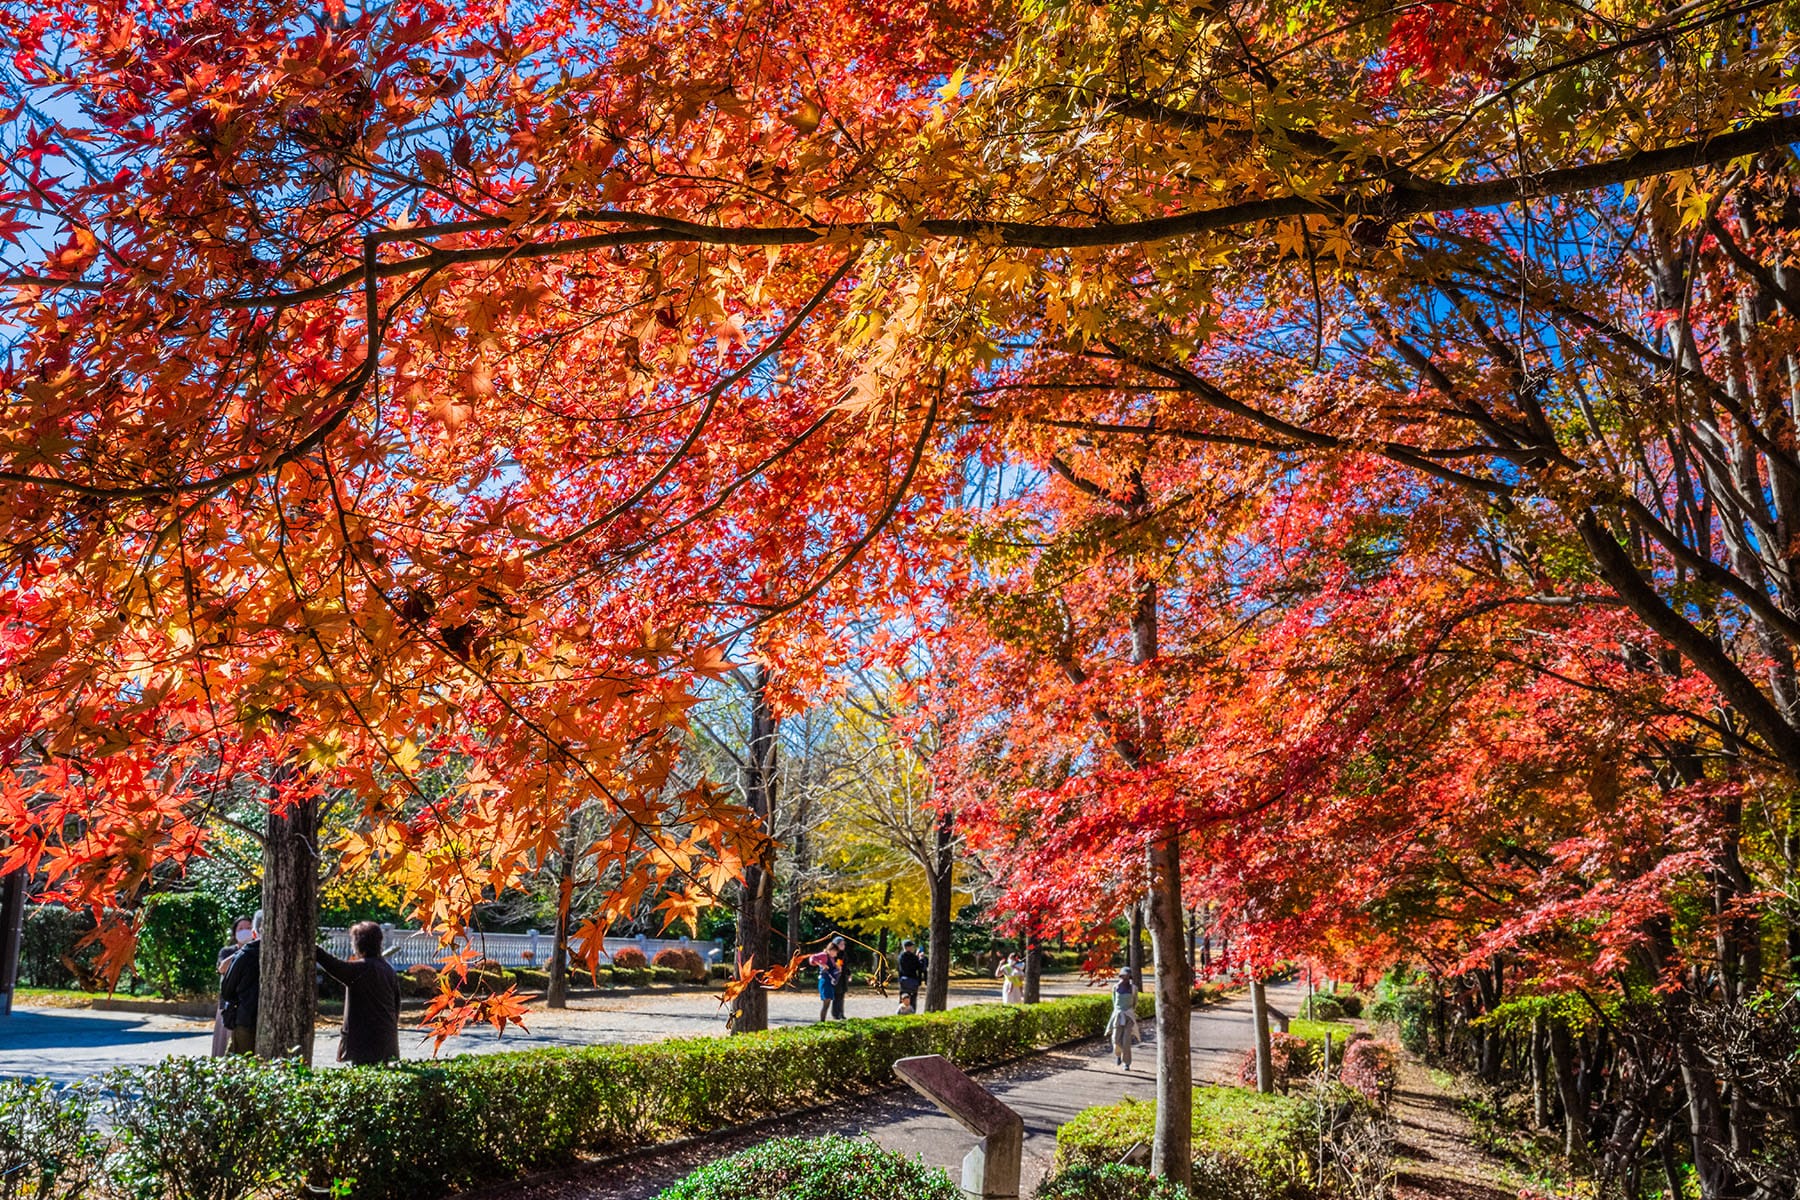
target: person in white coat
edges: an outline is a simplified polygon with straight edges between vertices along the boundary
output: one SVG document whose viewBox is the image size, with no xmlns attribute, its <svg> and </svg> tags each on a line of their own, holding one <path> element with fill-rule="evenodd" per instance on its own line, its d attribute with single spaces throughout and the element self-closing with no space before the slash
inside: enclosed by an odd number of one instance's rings
<svg viewBox="0 0 1800 1200">
<path fill-rule="evenodd" d="M 996 977 L 1002 981 L 1002 1003 L 1010 1005 L 1023 1004 L 1024 997 L 1025 972 L 1022 958 L 1015 954 L 1009 954 L 1002 962 L 996 972 Z"/>
<path fill-rule="evenodd" d="M 1132 1048 L 1137 1036 L 1137 989 L 1129 968 L 1123 968 L 1112 992 L 1113 1008 L 1106 1031 L 1115 1052 L 1115 1063 L 1128 1071 L 1132 1067 Z"/>
</svg>

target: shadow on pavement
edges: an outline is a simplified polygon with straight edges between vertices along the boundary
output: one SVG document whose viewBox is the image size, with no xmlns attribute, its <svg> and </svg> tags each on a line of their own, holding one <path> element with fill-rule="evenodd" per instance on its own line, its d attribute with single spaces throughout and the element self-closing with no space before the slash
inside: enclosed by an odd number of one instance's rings
<svg viewBox="0 0 1800 1200">
<path fill-rule="evenodd" d="M 10 1017 L 0 1017 L 0 1051 L 64 1050 L 123 1045 L 133 1045 L 195 1038 L 197 1028 L 161 1029 L 147 1027 L 142 1014 L 114 1013 L 76 1013 L 16 1008 Z"/>
</svg>

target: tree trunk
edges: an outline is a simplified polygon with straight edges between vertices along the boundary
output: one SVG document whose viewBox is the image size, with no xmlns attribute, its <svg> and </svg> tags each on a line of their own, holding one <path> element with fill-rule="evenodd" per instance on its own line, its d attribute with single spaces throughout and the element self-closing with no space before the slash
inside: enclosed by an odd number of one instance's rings
<svg viewBox="0 0 1800 1200">
<path fill-rule="evenodd" d="M 945 1011 L 948 1006 L 948 978 L 950 966 L 954 870 L 954 816 L 948 809 L 940 813 L 936 827 L 935 859 L 928 871 L 930 898 L 927 977 L 925 982 L 924 1011 Z"/>
<path fill-rule="evenodd" d="M 788 899 L 786 921 L 789 953 L 798 953 L 810 940 L 810 932 L 805 926 L 803 881 L 810 866 L 810 850 L 801 815 L 801 827 L 796 828 L 793 838 L 793 869 L 787 892 Z"/>
<path fill-rule="evenodd" d="M 570 921 L 572 907 L 575 833 L 572 819 L 566 828 L 560 855 L 558 904 L 545 1003 L 547 1008 L 562 1009 L 567 1007 Z"/>
<path fill-rule="evenodd" d="M 1547 1062 L 1548 1051 L 1546 1023 L 1542 1015 L 1533 1016 L 1529 1034 L 1528 1055 L 1532 1094 L 1534 1128 L 1543 1129 L 1549 1127 L 1550 1105 Z"/>
<path fill-rule="evenodd" d="M 1183 932 L 1179 833 L 1168 828 L 1149 849 L 1150 885 L 1150 926 L 1156 975 L 1156 1024 L 1158 1036 L 1157 1105 L 1151 1172 L 1184 1185 L 1191 1181 L 1193 1080 L 1190 1046 L 1191 979 L 1183 946 Z"/>
<path fill-rule="evenodd" d="M 1042 947 L 1035 923 L 1027 925 L 1026 944 L 1024 952 L 1025 965 L 1024 1002 L 1028 1004 L 1037 1004 L 1041 1001 Z"/>
<path fill-rule="evenodd" d="M 1676 1039 L 1682 1082 L 1688 1098 L 1690 1145 L 1695 1171 L 1699 1181 L 1702 1200 L 1734 1200 L 1741 1195 L 1734 1172 L 1724 1152 L 1730 1141 L 1716 1074 L 1689 1032 L 1678 1028 Z"/>
<path fill-rule="evenodd" d="M 1142 904 L 1134 903 L 1130 909 L 1129 930 L 1129 941 L 1127 947 L 1127 964 L 1132 974 L 1135 985 L 1142 989 L 1145 985 L 1143 970 L 1142 942 L 1144 927 Z"/>
<path fill-rule="evenodd" d="M 1274 1090 L 1270 1021 L 1265 989 L 1262 979 L 1253 974 L 1250 981 L 1250 994 L 1252 1009 L 1254 1037 L 1254 1056 L 1257 1091 L 1263 1094 L 1272 1094 Z"/>
<path fill-rule="evenodd" d="M 751 711 L 750 735 L 745 758 L 744 789 L 748 809 L 764 831 L 771 829 L 777 761 L 776 723 L 767 697 L 768 671 L 762 664 L 749 667 Z M 737 911 L 737 952 L 740 972 L 748 967 L 760 970 L 771 967 L 771 935 L 774 877 L 772 868 L 774 848 L 771 842 L 763 861 L 746 865 Z M 745 1033 L 768 1029 L 767 992 L 758 985 L 739 993 L 734 1032 Z"/>
<path fill-rule="evenodd" d="M 1566 1024 L 1561 1019 L 1552 1019 L 1549 1024 L 1549 1049 L 1563 1114 L 1564 1136 L 1564 1156 L 1573 1161 L 1579 1161 L 1586 1156 L 1586 1114 L 1577 1085 L 1572 1041 Z"/>
<path fill-rule="evenodd" d="M 310 796 L 268 815 L 263 853 L 263 868 L 259 998 L 256 1025 L 256 1053 L 265 1059 L 296 1057 L 310 1066 L 312 1059 L 317 996 L 315 950 L 318 939 L 318 801 Z M 284 768 L 275 787 L 279 789 L 292 773 Z"/>
</svg>

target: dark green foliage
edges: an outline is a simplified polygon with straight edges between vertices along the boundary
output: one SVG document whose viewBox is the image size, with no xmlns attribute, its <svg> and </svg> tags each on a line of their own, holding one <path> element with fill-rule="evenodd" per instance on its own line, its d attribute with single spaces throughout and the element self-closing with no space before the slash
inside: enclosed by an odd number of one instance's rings
<svg viewBox="0 0 1800 1200">
<path fill-rule="evenodd" d="M 146 901 L 139 933 L 137 956 L 138 971 L 165 997 L 215 992 L 219 978 L 217 971 L 218 954 L 230 935 L 229 922 L 224 905 L 214 896 L 202 892 L 154 894 Z"/>
<path fill-rule="evenodd" d="M 1362 1016 L 1365 1003 L 1365 999 L 1360 993 L 1341 993 L 1336 997 L 1343 1016 L 1349 1018 L 1358 1018 Z"/>
<path fill-rule="evenodd" d="M 105 1078 L 118 1153 L 110 1166 L 126 1192 L 143 1200 L 234 1200 L 293 1182 L 297 1172 L 296 1134 L 303 1122 L 294 1102 L 302 1074 L 292 1063 L 267 1064 L 250 1058 L 172 1057 L 150 1067 L 114 1070 Z"/>
<path fill-rule="evenodd" d="M 1321 992 L 1312 996 L 1309 1002 L 1306 1016 L 1314 1020 L 1323 1021 L 1335 1021 L 1344 1016 L 1345 1012 L 1340 998 L 1330 993 Z"/>
<path fill-rule="evenodd" d="M 72 911 L 60 905 L 35 904 L 27 907 L 20 957 L 20 981 L 21 985 L 49 988 L 67 988 L 77 985 L 77 976 L 64 964 L 65 957 L 90 968 L 97 955 L 97 951 L 93 946 L 77 948 L 82 939 L 94 930 L 96 923 L 92 913 Z"/>
<path fill-rule="evenodd" d="M 663 1192 L 658 1200 L 959 1200 L 961 1194 L 945 1172 L 884 1149 L 871 1140 L 830 1136 L 816 1139 L 778 1138 L 710 1164 Z"/>
<path fill-rule="evenodd" d="M 88 1193 L 100 1139 L 88 1126 L 95 1097 L 89 1088 L 58 1089 L 47 1082 L 0 1078 L 0 1200 L 74 1200 Z"/>
<path fill-rule="evenodd" d="M 1106 1164 L 1097 1166 L 1076 1166 L 1052 1175 L 1034 1192 L 1034 1200 L 1190 1200 L 1192 1193 L 1180 1185 L 1152 1176 L 1142 1168 L 1118 1164 Z"/>
<path fill-rule="evenodd" d="M 1374 1024 L 1393 1027 L 1403 1047 L 1412 1053 L 1424 1055 L 1429 1047 L 1432 994 L 1422 979 L 1404 967 L 1395 967 L 1378 985 L 1374 1003 L 1369 1009 L 1369 1018 Z"/>
</svg>

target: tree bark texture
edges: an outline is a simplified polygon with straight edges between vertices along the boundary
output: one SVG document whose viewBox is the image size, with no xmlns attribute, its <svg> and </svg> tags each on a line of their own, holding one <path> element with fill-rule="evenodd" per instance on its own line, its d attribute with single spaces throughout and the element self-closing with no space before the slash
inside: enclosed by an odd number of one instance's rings
<svg viewBox="0 0 1800 1200">
<path fill-rule="evenodd" d="M 750 735 L 745 758 L 744 791 L 748 808 L 765 833 L 770 829 L 774 804 L 777 761 L 776 723 L 768 698 L 768 670 L 756 664 L 749 669 L 751 710 Z M 747 865 L 739 896 L 737 916 L 737 944 L 740 967 L 752 963 L 757 970 L 770 968 L 774 880 L 772 841 L 763 862 Z M 740 1034 L 768 1029 L 767 993 L 760 987 L 750 987 L 740 994 L 734 1030 Z"/>
<path fill-rule="evenodd" d="M 1157 1117 L 1152 1150 L 1152 1173 L 1186 1185 L 1191 1180 L 1192 1142 L 1191 978 L 1183 944 L 1179 833 L 1168 829 L 1149 849 L 1150 882 L 1150 926 L 1156 975 L 1157 1075 Z"/>
<path fill-rule="evenodd" d="M 1254 1037 L 1254 1056 L 1257 1090 L 1263 1094 L 1272 1094 L 1274 1090 L 1269 1012 L 1264 984 L 1260 977 L 1253 975 L 1250 981 L 1250 992 Z"/>
<path fill-rule="evenodd" d="M 935 860 L 928 874 L 930 901 L 927 977 L 925 982 L 924 1011 L 943 1011 L 947 1009 L 949 972 L 950 966 L 954 871 L 954 815 L 946 809 L 940 813 L 936 826 Z"/>
<path fill-rule="evenodd" d="M 315 949 L 318 939 L 318 801 L 308 796 L 268 815 L 263 853 L 260 995 L 256 1024 L 256 1054 L 265 1059 L 296 1057 L 311 1064 L 316 1013 Z"/>
</svg>

